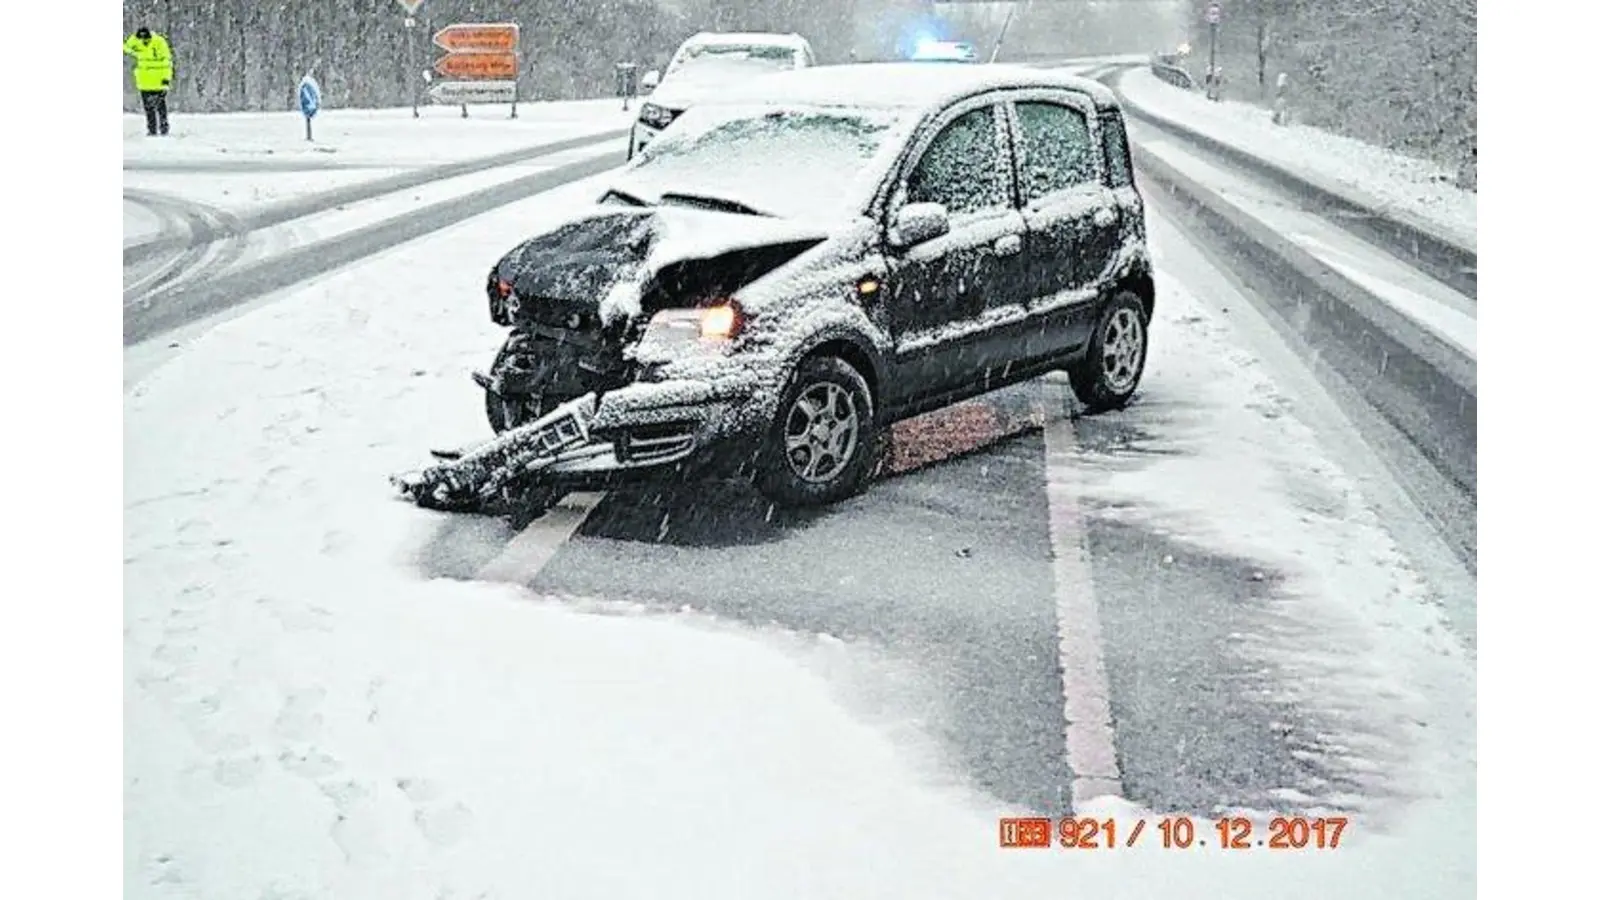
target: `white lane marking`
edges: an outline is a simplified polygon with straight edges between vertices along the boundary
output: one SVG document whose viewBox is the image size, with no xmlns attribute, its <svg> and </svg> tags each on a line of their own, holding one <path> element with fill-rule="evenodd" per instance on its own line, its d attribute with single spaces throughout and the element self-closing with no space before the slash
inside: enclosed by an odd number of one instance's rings
<svg viewBox="0 0 1600 900">
<path fill-rule="evenodd" d="M 1066 757 L 1073 774 L 1070 797 L 1075 810 L 1096 796 L 1122 797 L 1121 771 L 1118 765 L 1099 620 L 1080 507 L 1075 498 L 1071 482 L 1076 442 L 1072 422 L 1062 407 L 1046 411 L 1044 433 L 1049 524 L 1053 557 L 1060 658 L 1064 695 Z M 1055 395 L 1059 388 L 1044 388 L 1047 395 Z"/>
<path fill-rule="evenodd" d="M 498 555 L 477 572 L 480 580 L 516 583 L 522 585 L 530 584 L 558 550 L 580 526 L 605 494 L 597 493 L 572 493 L 513 538 Z"/>
</svg>

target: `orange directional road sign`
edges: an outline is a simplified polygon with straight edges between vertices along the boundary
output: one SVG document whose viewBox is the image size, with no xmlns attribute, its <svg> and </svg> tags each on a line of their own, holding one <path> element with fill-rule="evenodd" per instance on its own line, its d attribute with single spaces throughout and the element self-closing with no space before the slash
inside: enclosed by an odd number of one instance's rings
<svg viewBox="0 0 1600 900">
<path fill-rule="evenodd" d="M 445 77 L 460 79 L 515 79 L 519 63 L 515 53 L 450 53 L 436 61 L 434 68 L 436 72 Z"/>
<path fill-rule="evenodd" d="M 434 35 L 433 40 L 436 45 L 447 51 L 458 53 L 507 53 L 515 50 L 518 44 L 519 28 L 515 23 L 491 24 L 452 24 L 442 29 Z"/>
</svg>

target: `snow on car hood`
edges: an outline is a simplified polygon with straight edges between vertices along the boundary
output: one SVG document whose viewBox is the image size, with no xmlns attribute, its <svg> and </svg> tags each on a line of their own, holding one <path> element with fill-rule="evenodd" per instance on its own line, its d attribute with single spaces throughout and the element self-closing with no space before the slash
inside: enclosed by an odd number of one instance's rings
<svg viewBox="0 0 1600 900">
<path fill-rule="evenodd" d="M 677 207 L 622 208 L 602 207 L 590 214 L 522 242 L 496 265 L 496 277 L 509 282 L 518 296 L 526 298 L 561 298 L 569 301 L 593 298 L 603 325 L 642 314 L 641 295 L 661 268 L 675 263 L 716 257 L 729 252 L 790 243 L 815 243 L 825 239 L 828 233 L 818 226 L 793 220 Z"/>
<path fill-rule="evenodd" d="M 727 82 L 721 79 L 701 78 L 685 78 L 668 82 L 664 82 L 646 98 L 647 102 L 679 112 L 695 103 L 710 99 L 714 99 L 727 90 Z"/>
</svg>

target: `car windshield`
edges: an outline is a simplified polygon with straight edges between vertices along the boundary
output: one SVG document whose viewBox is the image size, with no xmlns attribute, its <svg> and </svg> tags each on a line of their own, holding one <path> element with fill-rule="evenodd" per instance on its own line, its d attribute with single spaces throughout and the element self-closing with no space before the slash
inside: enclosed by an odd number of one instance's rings
<svg viewBox="0 0 1600 900">
<path fill-rule="evenodd" d="M 795 67 L 796 51 L 793 47 L 769 45 L 735 45 L 709 44 L 686 48 L 670 65 L 666 74 L 675 78 L 708 77 L 721 72 L 744 73 L 755 71 L 771 72 L 789 70 Z"/>
<path fill-rule="evenodd" d="M 621 186 L 630 193 L 658 203 L 664 195 L 688 195 L 719 200 L 726 208 L 736 204 L 769 215 L 800 217 L 824 216 L 839 209 L 858 173 L 901 134 L 907 117 L 895 111 L 834 108 L 707 106 L 690 109 L 672 128 L 650 146 Z"/>
</svg>

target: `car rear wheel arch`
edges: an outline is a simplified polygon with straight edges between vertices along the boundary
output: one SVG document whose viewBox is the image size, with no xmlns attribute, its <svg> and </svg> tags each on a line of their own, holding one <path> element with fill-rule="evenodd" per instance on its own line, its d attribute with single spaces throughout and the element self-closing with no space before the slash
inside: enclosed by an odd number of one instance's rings
<svg viewBox="0 0 1600 900">
<path fill-rule="evenodd" d="M 1114 295 L 1122 291 L 1128 291 L 1136 295 L 1140 300 L 1144 308 L 1146 323 L 1153 321 L 1154 317 L 1154 311 L 1155 293 L 1153 280 L 1148 272 L 1140 272 L 1125 277 L 1119 282 L 1111 293 Z"/>
</svg>

